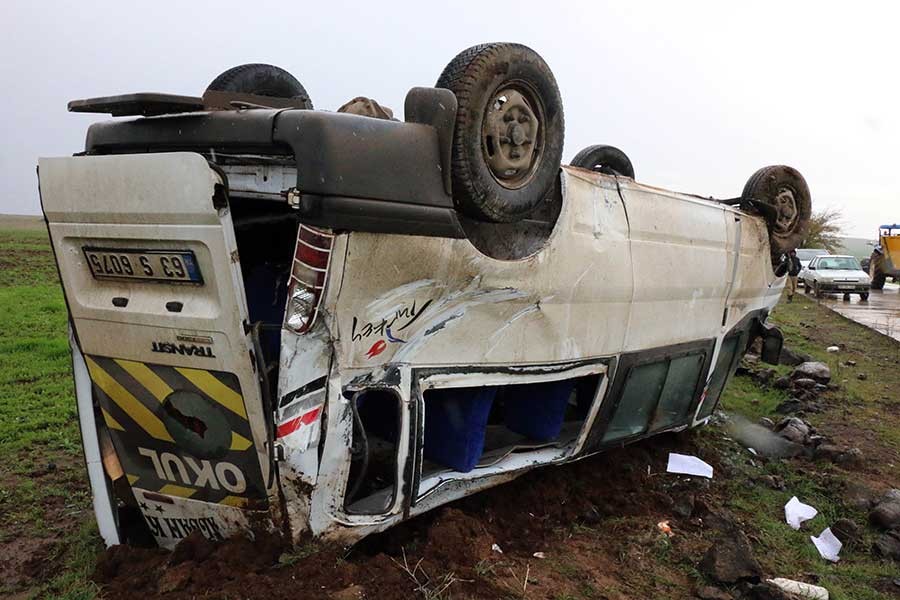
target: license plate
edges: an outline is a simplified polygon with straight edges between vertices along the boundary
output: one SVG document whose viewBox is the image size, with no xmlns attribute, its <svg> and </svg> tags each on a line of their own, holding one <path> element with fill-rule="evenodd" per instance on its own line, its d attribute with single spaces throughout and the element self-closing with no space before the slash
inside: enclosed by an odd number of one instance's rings
<svg viewBox="0 0 900 600">
<path fill-rule="evenodd" d="M 98 248 L 84 247 L 83 251 L 92 276 L 97 279 L 118 279 L 177 283 L 202 284 L 203 280 L 194 253 L 186 250 L 143 250 Z"/>
<path fill-rule="evenodd" d="M 851 290 L 855 288 L 855 286 L 853 285 L 839 285 L 838 288 L 843 290 L 844 289 L 849 289 Z"/>
</svg>

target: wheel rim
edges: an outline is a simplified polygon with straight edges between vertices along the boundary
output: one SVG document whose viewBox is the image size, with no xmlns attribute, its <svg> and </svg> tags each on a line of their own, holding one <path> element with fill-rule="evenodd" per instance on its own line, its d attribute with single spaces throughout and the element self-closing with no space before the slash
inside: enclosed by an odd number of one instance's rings
<svg viewBox="0 0 900 600">
<path fill-rule="evenodd" d="M 783 237 L 788 236 L 793 232 L 800 217 L 796 199 L 792 189 L 784 187 L 779 190 L 772 203 L 773 206 L 776 210 L 776 217 L 774 225 L 774 232 L 776 236 Z"/>
<path fill-rule="evenodd" d="M 545 122 L 543 107 L 536 95 L 527 88 L 519 85 L 507 85 L 496 92 L 488 103 L 482 125 L 482 149 L 485 161 L 492 175 L 499 184 L 510 189 L 520 188 L 528 183 L 536 171 L 542 156 L 543 127 Z"/>
</svg>

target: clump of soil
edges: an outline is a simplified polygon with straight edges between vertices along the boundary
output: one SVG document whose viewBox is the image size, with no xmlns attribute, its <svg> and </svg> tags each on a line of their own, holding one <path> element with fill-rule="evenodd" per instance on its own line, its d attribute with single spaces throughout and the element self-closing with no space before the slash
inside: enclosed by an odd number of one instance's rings
<svg viewBox="0 0 900 600">
<path fill-rule="evenodd" d="M 118 546 L 107 551 L 99 562 L 93 579 L 102 586 L 104 598 L 130 598 L 139 589 L 143 598 L 189 599 L 199 597 L 224 599 L 254 597 L 274 599 L 305 597 L 403 599 L 426 595 L 445 586 L 454 596 L 498 599 L 518 595 L 527 587 L 529 598 L 554 597 L 563 590 L 611 582 L 616 569 L 626 567 L 616 557 L 631 553 L 629 560 L 646 560 L 645 546 L 661 538 L 654 524 L 671 513 L 672 501 L 666 492 L 673 480 L 661 476 L 669 450 L 695 453 L 690 436 L 664 435 L 621 450 L 616 450 L 563 467 L 539 469 L 516 480 L 462 500 L 362 541 L 350 550 L 326 545 L 304 547 L 302 558 L 292 559 L 292 551 L 275 535 L 257 535 L 255 542 L 240 536 L 215 545 L 198 535 L 187 538 L 172 553 Z M 614 514 L 619 532 L 589 540 L 571 538 L 569 531 L 580 523 L 596 526 Z M 558 573 L 556 560 L 562 557 L 584 576 Z M 630 525 L 620 520 L 631 516 L 641 522 L 629 548 L 627 541 Z M 534 558 L 535 551 L 549 558 Z"/>
</svg>

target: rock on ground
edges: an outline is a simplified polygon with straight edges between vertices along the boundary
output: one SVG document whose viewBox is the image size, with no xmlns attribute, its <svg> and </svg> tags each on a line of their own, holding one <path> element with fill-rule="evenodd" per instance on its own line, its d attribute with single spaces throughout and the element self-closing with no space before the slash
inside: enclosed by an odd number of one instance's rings
<svg viewBox="0 0 900 600">
<path fill-rule="evenodd" d="M 803 445 L 808 441 L 811 431 L 809 425 L 799 418 L 793 417 L 786 417 L 776 426 L 775 431 L 780 437 L 797 444 Z"/>
<path fill-rule="evenodd" d="M 795 380 L 803 378 L 812 379 L 819 383 L 826 384 L 830 381 L 831 377 L 830 369 L 825 363 L 814 361 L 808 361 L 797 366 L 791 374 L 791 378 Z"/>
<path fill-rule="evenodd" d="M 869 511 L 874 505 L 875 492 L 869 487 L 863 483 L 851 480 L 845 483 L 842 494 L 845 503 L 851 507 L 861 511 Z"/>
<path fill-rule="evenodd" d="M 840 518 L 831 525 L 831 529 L 835 536 L 845 545 L 851 545 L 860 539 L 860 529 L 856 522 L 847 518 Z"/>
<path fill-rule="evenodd" d="M 835 461 L 838 464 L 845 467 L 858 467 L 864 465 L 864 456 L 862 452 L 859 448 L 851 448 L 839 455 Z"/>
<path fill-rule="evenodd" d="M 874 544 L 874 549 L 876 553 L 886 558 L 892 559 L 896 561 L 900 561 L 900 530 L 896 530 L 881 535 L 877 538 Z"/>
<path fill-rule="evenodd" d="M 705 586 L 698 589 L 695 595 L 702 600 L 733 600 L 733 596 L 728 592 L 712 586 Z"/>
<path fill-rule="evenodd" d="M 816 387 L 817 383 L 814 379 L 806 377 L 802 377 L 795 379 L 793 383 L 795 387 L 803 389 L 812 389 Z"/>
<path fill-rule="evenodd" d="M 881 502 L 870 512 L 869 517 L 871 523 L 883 529 L 892 529 L 900 527 L 900 502 L 891 500 Z"/>
<path fill-rule="evenodd" d="M 812 357 L 810 355 L 800 352 L 796 352 L 785 346 L 782 349 L 779 361 L 781 365 L 792 366 L 797 366 L 805 362 L 812 361 Z"/>
<path fill-rule="evenodd" d="M 720 583 L 733 584 L 742 580 L 759 579 L 762 574 L 762 569 L 753 555 L 750 543 L 742 531 L 734 531 L 730 536 L 721 538 L 710 547 L 699 564 L 700 571 L 712 579 Z"/>
</svg>

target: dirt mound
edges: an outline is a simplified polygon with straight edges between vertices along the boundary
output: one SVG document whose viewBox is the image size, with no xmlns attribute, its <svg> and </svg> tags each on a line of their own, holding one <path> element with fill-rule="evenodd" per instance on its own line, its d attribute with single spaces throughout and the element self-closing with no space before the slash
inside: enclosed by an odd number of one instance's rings
<svg viewBox="0 0 900 600">
<path fill-rule="evenodd" d="M 668 513 L 672 502 L 665 489 L 664 477 L 649 477 L 664 470 L 668 450 L 689 451 L 690 437 L 663 436 L 620 450 L 616 450 L 563 467 L 539 469 L 509 483 L 462 500 L 367 539 L 351 549 L 309 543 L 297 549 L 287 549 L 276 535 L 261 535 L 254 542 L 239 536 L 215 545 L 198 535 L 187 538 L 172 553 L 119 546 L 106 551 L 99 562 L 93 579 L 102 586 L 104 598 L 130 598 L 139 590 L 143 598 L 188 599 L 198 597 L 225 599 L 255 597 L 295 599 L 306 595 L 337 599 L 358 598 L 400 599 L 432 594 L 445 587 L 453 596 L 498 599 L 520 594 L 523 587 L 542 588 L 551 598 L 565 585 L 578 585 L 578 578 L 559 574 L 546 566 L 554 563 L 533 558 L 535 551 L 568 558 L 583 568 L 586 578 L 600 586 L 607 580 L 621 550 L 616 537 L 590 542 L 561 539 L 561 533 L 580 523 L 601 524 L 606 518 L 644 517 L 641 534 L 657 538 L 659 533 L 645 525 Z M 496 543 L 503 553 L 491 549 Z"/>
</svg>

